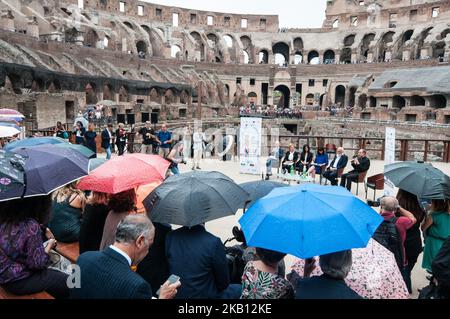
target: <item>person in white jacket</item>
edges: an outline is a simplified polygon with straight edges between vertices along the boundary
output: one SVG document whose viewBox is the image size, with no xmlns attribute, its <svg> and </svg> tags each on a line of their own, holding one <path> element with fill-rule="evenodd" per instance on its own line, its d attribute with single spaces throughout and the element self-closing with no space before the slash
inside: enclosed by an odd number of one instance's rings
<svg viewBox="0 0 450 319">
<path fill-rule="evenodd" d="M 204 143 L 203 143 L 206 139 L 205 135 L 202 131 L 202 130 L 201 126 L 194 132 L 193 137 L 193 148 L 194 154 L 192 170 L 198 169 L 198 170 L 202 169 L 200 167 L 200 162 L 202 158 Z"/>
</svg>

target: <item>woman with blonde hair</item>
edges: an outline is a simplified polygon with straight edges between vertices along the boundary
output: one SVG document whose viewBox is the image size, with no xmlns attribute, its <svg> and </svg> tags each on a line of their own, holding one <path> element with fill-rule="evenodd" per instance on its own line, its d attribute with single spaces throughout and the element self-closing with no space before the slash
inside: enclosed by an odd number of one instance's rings
<svg viewBox="0 0 450 319">
<path fill-rule="evenodd" d="M 54 235 L 56 240 L 65 243 L 70 243 L 79 241 L 79 237 L 82 215 L 86 200 L 84 193 L 76 188 L 77 182 L 74 182 L 61 188 L 53 193 L 53 202 L 52 215 L 48 225 Z"/>
<path fill-rule="evenodd" d="M 109 204 L 109 194 L 98 192 L 92 192 L 90 196 L 87 199 L 86 205 L 84 210 L 83 217 L 81 224 L 79 241 L 80 249 L 80 254 L 89 251 L 99 251 L 101 242 L 103 230 L 109 211 L 108 202 Z"/>
</svg>

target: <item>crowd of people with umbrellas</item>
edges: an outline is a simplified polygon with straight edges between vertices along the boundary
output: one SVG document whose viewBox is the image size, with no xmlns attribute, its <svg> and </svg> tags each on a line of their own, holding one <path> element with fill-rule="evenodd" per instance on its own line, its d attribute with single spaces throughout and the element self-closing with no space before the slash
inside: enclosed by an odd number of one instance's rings
<svg viewBox="0 0 450 319">
<path fill-rule="evenodd" d="M 90 149 L 53 138 L 36 138 L 9 144 L 7 149 L 0 150 L 0 286 L 13 294 L 24 295 L 46 291 L 55 298 L 110 299 L 180 298 L 275 299 L 288 298 L 311 299 L 408 299 L 412 291 L 411 272 L 422 250 L 422 230 L 425 236 L 425 248 L 422 266 L 432 275 L 430 286 L 422 291 L 421 296 L 447 297 L 450 285 L 450 210 L 450 178 L 429 164 L 405 162 L 387 166 L 385 174 L 400 190 L 397 198 L 387 197 L 380 199 L 380 213 L 342 187 L 307 184 L 293 187 L 270 181 L 259 181 L 239 185 L 222 173 L 197 171 L 167 177 L 170 163 L 158 155 L 128 154 L 108 160 L 92 159 Z M 205 223 L 235 214 L 241 210 L 245 211 L 233 233 L 240 244 L 227 248 L 220 239 L 206 230 Z M 79 286 L 68 288 L 67 279 L 73 270 L 56 250 L 58 243 L 79 242 L 80 252 L 77 262 L 81 273 Z M 290 272 L 286 268 L 284 261 L 286 254 L 297 258 Z"/>
</svg>

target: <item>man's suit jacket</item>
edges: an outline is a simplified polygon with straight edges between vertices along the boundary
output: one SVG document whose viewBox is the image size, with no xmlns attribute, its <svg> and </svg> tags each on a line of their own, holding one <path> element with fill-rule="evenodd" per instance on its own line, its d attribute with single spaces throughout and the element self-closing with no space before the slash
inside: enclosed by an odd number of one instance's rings
<svg viewBox="0 0 450 319">
<path fill-rule="evenodd" d="M 297 283 L 296 292 L 296 299 L 361 299 L 363 298 L 350 288 L 347 285 L 344 280 L 337 280 L 332 278 L 325 275 L 321 275 L 323 276 L 318 276 L 299 280 Z"/>
<path fill-rule="evenodd" d="M 227 288 L 230 282 L 228 264 L 224 246 L 220 239 L 206 231 L 203 226 L 196 226 L 191 228 L 183 227 L 168 234 L 166 241 L 166 254 L 169 265 L 170 273 L 179 276 L 182 285 L 178 290 L 176 298 L 183 299 L 216 299 L 220 293 Z"/>
<path fill-rule="evenodd" d="M 337 169 L 347 168 L 346 167 L 348 163 L 348 159 L 347 155 L 343 154 L 340 158 L 338 163 L 337 165 Z M 335 157 L 332 162 L 331 161 L 329 168 L 333 167 L 335 163 L 337 157 Z"/>
<path fill-rule="evenodd" d="M 75 288 L 71 289 L 71 299 L 152 299 L 152 290 L 150 285 L 140 276 L 132 271 L 130 266 L 126 258 L 111 248 L 108 248 L 100 252 L 86 252 L 79 257 L 77 263 L 81 270 L 81 288 Z"/>
<path fill-rule="evenodd" d="M 299 159 L 299 153 L 295 151 L 294 150 L 293 162 L 296 163 Z M 289 161 L 289 156 L 290 152 L 288 150 L 285 155 L 282 163 L 284 164 L 285 162 Z"/>
<path fill-rule="evenodd" d="M 106 129 L 102 131 L 101 136 L 101 147 L 104 149 L 108 149 L 110 147 L 111 143 L 109 134 L 107 129 Z M 112 137 L 112 132 L 111 135 Z"/>
<path fill-rule="evenodd" d="M 352 165 L 355 171 L 356 171 L 359 173 L 365 172 L 369 170 L 370 166 L 370 162 L 369 158 L 365 157 L 361 159 L 359 159 L 359 165 L 355 165 L 353 162 Z"/>
</svg>

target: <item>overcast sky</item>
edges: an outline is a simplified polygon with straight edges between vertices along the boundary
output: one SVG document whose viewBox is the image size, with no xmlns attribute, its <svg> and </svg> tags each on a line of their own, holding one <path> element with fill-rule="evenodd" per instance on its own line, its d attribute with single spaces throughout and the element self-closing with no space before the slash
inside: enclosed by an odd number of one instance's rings
<svg viewBox="0 0 450 319">
<path fill-rule="evenodd" d="M 314 28 L 321 27 L 325 17 L 326 0 L 282 0 L 280 1 L 270 0 L 183 0 L 143 0 L 143 1 L 165 5 L 181 7 L 201 10 L 243 14 L 274 14 L 279 15 L 280 23 L 280 27 L 289 27 Z"/>
</svg>

